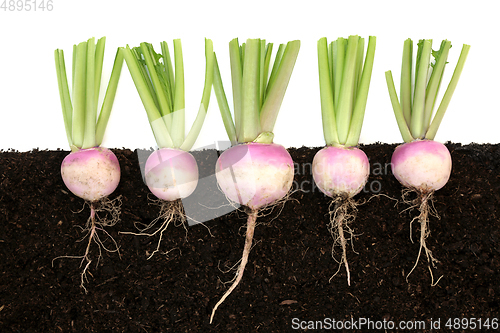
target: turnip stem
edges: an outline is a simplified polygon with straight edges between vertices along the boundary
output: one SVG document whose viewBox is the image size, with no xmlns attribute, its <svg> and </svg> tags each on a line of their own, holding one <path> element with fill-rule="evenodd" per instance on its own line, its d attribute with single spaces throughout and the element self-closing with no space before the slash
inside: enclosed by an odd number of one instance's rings
<svg viewBox="0 0 500 333">
<path fill-rule="evenodd" d="M 419 49 L 417 58 L 416 77 L 413 105 L 411 116 L 410 130 L 412 135 L 415 139 L 423 139 L 424 133 L 424 113 L 426 93 L 426 88 L 429 69 L 430 57 L 432 50 L 432 40 L 421 40 L 419 43 Z"/>
<path fill-rule="evenodd" d="M 338 129 L 339 140 L 342 145 L 346 143 L 351 121 L 354 91 L 356 66 L 356 58 L 359 39 L 359 36 L 349 36 L 347 44 L 346 57 L 343 70 L 342 84 L 340 90 L 340 95 L 338 105 L 336 109 L 336 118 Z"/>
<path fill-rule="evenodd" d="M 174 146 L 177 148 L 181 146 L 185 138 L 185 109 L 184 76 L 183 56 L 181 43 L 180 39 L 176 39 L 173 41 L 174 47 L 175 69 L 174 100 L 174 104 L 172 118 L 172 122 L 171 135 Z"/>
<path fill-rule="evenodd" d="M 232 145 L 237 144 L 238 140 L 234 123 L 224 90 L 219 67 L 216 57 L 214 53 L 214 71 L 213 86 L 220 110 L 225 128 Z"/>
<path fill-rule="evenodd" d="M 217 309 L 238 285 L 242 278 L 246 264 L 247 264 L 249 255 L 252 245 L 258 210 L 251 210 L 248 215 L 246 236 L 245 243 L 240 265 L 236 274 L 236 278 L 231 286 L 213 308 L 212 313 L 210 319 L 210 323 L 212 323 L 215 313 Z"/>
<path fill-rule="evenodd" d="M 366 107 L 374 60 L 376 43 L 376 37 L 370 35 L 364 65 L 362 65 L 363 55 L 363 43 L 357 48 L 361 50 L 358 54 L 358 64 L 357 69 L 360 73 L 360 77 L 359 82 L 355 84 L 356 90 L 356 95 L 353 108 L 348 137 L 345 145 L 348 147 L 355 146 L 358 144 L 362 127 Z M 364 39 L 359 40 L 364 42 Z"/>
<path fill-rule="evenodd" d="M 409 37 L 404 43 L 403 56 L 401 74 L 400 99 L 400 103 L 403 115 L 407 126 L 409 127 L 411 120 L 412 99 L 411 95 L 412 91 L 412 65 L 413 43 Z"/>
<path fill-rule="evenodd" d="M 73 104 L 72 127 L 72 141 L 75 146 L 82 147 L 84 141 L 85 119 L 85 103 L 86 81 L 86 69 L 87 63 L 86 59 L 87 51 L 87 42 L 82 42 L 76 47 L 74 83 L 73 87 Z"/>
<path fill-rule="evenodd" d="M 300 41 L 299 40 L 288 42 L 282 57 L 274 81 L 268 85 L 268 90 L 263 103 L 260 116 L 260 122 L 263 132 L 273 132 L 273 131 L 282 102 L 291 77 L 292 73 L 298 54 L 300 47 Z"/>
<path fill-rule="evenodd" d="M 441 44 L 440 48 L 435 57 L 435 63 L 433 66 L 432 73 L 429 80 L 426 91 L 426 97 L 424 113 L 424 134 L 429 127 L 431 120 L 432 115 L 443 75 L 448 56 L 449 51 L 451 47 L 451 41 L 444 40 Z"/>
<path fill-rule="evenodd" d="M 394 83 L 392 73 L 390 70 L 385 73 L 386 80 L 391 101 L 396 120 L 401 134 L 403 138 L 404 142 L 410 142 L 414 140 L 404 116 L 403 111 L 400 104 L 398 100 L 397 94 Z"/>
<path fill-rule="evenodd" d="M 323 130 L 325 141 L 328 146 L 333 145 L 340 145 L 338 138 L 336 120 L 335 122 L 334 98 L 332 84 L 331 68 L 329 68 L 329 64 L 327 44 L 327 39 L 324 37 L 319 40 L 317 45 L 318 49 L 318 61 L 319 73 L 320 93 L 322 117 Z"/>
<path fill-rule="evenodd" d="M 82 147 L 83 149 L 90 148 L 95 146 L 95 131 L 97 115 L 97 108 L 95 102 L 96 98 L 95 93 L 95 71 L 96 67 L 95 60 L 95 51 L 96 47 L 95 42 L 95 38 L 90 38 L 87 42 L 86 78 L 85 101 L 85 120 L 84 139 Z"/>
<path fill-rule="evenodd" d="M 248 39 L 245 46 L 245 56 L 243 62 L 243 66 L 242 89 L 243 93 L 242 100 L 242 110 L 241 117 L 242 124 L 240 136 L 240 141 L 247 142 L 253 141 L 260 133 L 260 94 L 259 90 L 260 86 L 260 40 L 256 39 Z"/>
<path fill-rule="evenodd" d="M 236 136 L 239 140 L 241 131 L 241 127 L 242 121 L 241 122 L 242 98 L 243 94 L 242 87 L 243 66 L 242 61 L 242 53 L 240 48 L 238 39 L 236 38 L 230 41 L 229 46 L 230 61 L 232 84 L 233 99 L 234 111 L 234 120 Z"/>
<path fill-rule="evenodd" d="M 454 72 L 449 84 L 440 104 L 438 109 L 426 134 L 427 139 L 433 140 L 446 111 L 459 80 L 461 74 L 471 45 L 464 44 Z"/>
</svg>

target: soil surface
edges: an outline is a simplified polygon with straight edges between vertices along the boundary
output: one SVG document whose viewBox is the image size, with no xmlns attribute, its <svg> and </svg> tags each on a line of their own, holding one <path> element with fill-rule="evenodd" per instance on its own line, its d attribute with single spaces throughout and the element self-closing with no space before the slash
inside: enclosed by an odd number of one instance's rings
<svg viewBox="0 0 500 333">
<path fill-rule="evenodd" d="M 105 230 L 118 244 L 120 253 L 103 251 L 101 261 L 95 242 L 91 248 L 86 293 L 79 283 L 85 264 L 78 258 L 54 258 L 83 255 L 87 242 L 83 230 L 90 213 L 89 206 L 68 191 L 60 176 L 60 165 L 68 151 L 0 152 L 0 332 L 285 332 L 290 331 L 356 325 L 350 331 L 393 331 L 389 325 L 407 324 L 419 332 L 430 332 L 432 327 L 455 332 L 486 331 L 486 326 L 472 330 L 456 319 L 476 318 L 476 325 L 488 323 L 492 332 L 500 314 L 500 146 L 447 144 L 454 162 L 450 182 L 433 196 L 433 206 L 438 216 L 430 216 L 430 235 L 426 243 L 439 263 L 431 271 L 424 254 L 411 275 L 405 280 L 417 257 L 419 225 L 410 221 L 419 213 L 401 200 L 402 187 L 392 175 L 389 162 L 395 145 L 377 144 L 362 147 L 370 159 L 372 171 L 367 186 L 356 198 L 359 204 L 356 220 L 350 225 L 355 235 L 347 250 L 352 286 L 347 285 L 344 267 L 332 278 L 338 268 L 339 248 L 332 254 L 333 239 L 328 230 L 330 199 L 313 186 L 310 164 L 318 148 L 289 149 L 296 164 L 295 189 L 288 201 L 272 210 L 263 211 L 255 232 L 254 243 L 242 282 L 218 309 L 213 324 L 208 324 L 212 308 L 228 288 L 243 250 L 246 219 L 244 211 L 233 211 L 218 190 L 213 174 L 217 151 L 195 152 L 203 181 L 185 208 L 189 218 L 206 223 L 186 227 L 170 225 L 164 234 L 160 246 L 161 251 L 148 260 L 148 256 L 156 247 L 159 238 L 124 234 L 119 232 L 137 231 L 136 226 L 150 223 L 158 216 L 160 207 L 152 202 L 140 171 L 148 151 L 114 150 L 121 164 L 122 178 L 119 186 L 109 199 L 121 198 L 121 222 Z M 102 230 L 98 236 L 109 249 L 114 245 Z"/>
</svg>

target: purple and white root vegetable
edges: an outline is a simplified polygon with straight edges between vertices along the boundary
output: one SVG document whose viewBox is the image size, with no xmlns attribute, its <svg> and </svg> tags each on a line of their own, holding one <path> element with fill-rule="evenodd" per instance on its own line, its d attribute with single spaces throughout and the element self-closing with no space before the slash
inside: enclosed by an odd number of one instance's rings
<svg viewBox="0 0 500 333">
<path fill-rule="evenodd" d="M 440 189 L 448 182 L 451 173 L 452 161 L 450 153 L 446 146 L 441 143 L 431 140 L 417 140 L 398 146 L 394 151 L 391 161 L 392 171 L 397 180 L 404 186 L 424 195 Z"/>
<path fill-rule="evenodd" d="M 186 198 L 194 192 L 198 183 L 199 176 L 197 163 L 193 156 L 188 152 L 179 149 L 169 148 L 163 148 L 153 152 L 148 158 L 145 165 L 145 173 L 146 183 L 151 192 L 158 198 L 165 201 L 173 201 Z"/>
<path fill-rule="evenodd" d="M 260 209 L 274 206 L 288 194 L 293 184 L 294 166 L 291 156 L 283 146 L 273 143 L 274 136 L 273 129 L 300 49 L 300 41 L 292 41 L 279 46 L 275 58 L 274 65 L 270 66 L 273 44 L 260 39 L 248 39 L 243 47 L 235 37 L 229 44 L 234 109 L 232 116 L 225 94 L 217 61 L 214 61 L 214 78 L 213 85 L 224 125 L 232 146 L 220 155 L 216 165 L 216 176 L 219 187 L 230 201 L 246 207 L 248 215 L 245 243 L 241 260 L 234 280 L 231 286 L 213 308 L 209 321 L 212 323 L 216 310 L 239 284 L 243 276 L 252 245 L 257 216 Z"/>
<path fill-rule="evenodd" d="M 350 273 L 346 251 L 347 240 L 344 233 L 349 233 L 352 242 L 353 233 L 350 224 L 355 220 L 357 209 L 357 204 L 353 199 L 364 187 L 368 179 L 370 171 L 369 161 L 365 153 L 357 147 L 359 140 L 363 122 L 374 60 L 376 40 L 374 36 L 369 36 L 368 45 L 365 53 L 364 45 L 365 39 L 355 35 L 351 35 L 347 39 L 339 38 L 328 45 L 326 37 L 318 39 L 318 63 L 323 129 L 324 138 L 327 146 L 316 153 L 312 166 L 313 178 L 318 187 L 324 194 L 333 199 L 329 207 L 329 230 L 335 242 L 332 248 L 332 257 L 340 264 L 337 271 L 332 278 L 339 272 L 343 264 L 345 265 L 348 286 L 350 284 Z M 334 258 L 334 250 L 337 243 L 342 249 L 341 261 Z"/>
<path fill-rule="evenodd" d="M 221 189 L 230 200 L 248 208 L 248 216 L 245 242 L 241 260 L 234 282 L 213 308 L 210 323 L 217 309 L 241 281 L 248 259 L 252 245 L 257 216 L 260 209 L 274 204 L 285 197 L 292 187 L 294 174 L 294 165 L 291 156 L 283 146 L 274 143 L 268 144 L 251 142 L 234 146 L 221 154 L 216 165 L 216 178 Z"/>
<path fill-rule="evenodd" d="M 325 194 L 330 197 L 342 196 L 352 198 L 361 191 L 367 182 L 370 170 L 369 160 L 365 153 L 358 148 L 354 147 L 346 148 L 342 147 L 328 146 L 317 152 L 313 160 L 312 171 L 314 180 L 320 190 Z"/>
<path fill-rule="evenodd" d="M 426 245 L 426 239 L 429 235 L 428 218 L 431 208 L 429 201 L 435 192 L 447 184 L 451 174 L 452 162 L 450 152 L 443 144 L 433 141 L 455 90 L 471 46 L 464 44 L 454 72 L 435 114 L 433 109 L 436 103 L 439 90 L 451 45 L 451 41 L 443 40 L 438 51 L 432 51 L 432 40 L 419 40 L 415 67 L 413 61 L 413 43 L 412 39 L 407 39 L 404 44 L 401 74 L 401 88 L 399 101 L 394 84 L 391 71 L 386 71 L 386 79 L 390 97 L 397 123 L 403 139 L 405 143 L 397 147 L 394 152 L 391 161 L 393 174 L 406 189 L 417 193 L 417 198 L 413 204 L 419 207 L 419 215 L 411 221 L 418 220 L 420 225 L 420 245 L 418 254 L 415 264 L 408 274 L 407 279 L 416 267 L 419 261 L 422 249 L 425 249 L 428 262 L 434 267 L 437 261 Z M 418 68 L 412 76 L 412 68 Z M 429 61 L 432 54 L 434 62 Z M 432 277 L 432 271 L 429 267 Z"/>
<path fill-rule="evenodd" d="M 355 147 L 346 148 L 342 147 L 328 146 L 317 152 L 313 160 L 312 168 L 313 178 L 318 187 L 324 194 L 333 199 L 334 208 L 330 210 L 330 224 L 329 229 L 336 242 L 339 243 L 342 249 L 342 258 L 339 262 L 339 269 L 332 277 L 338 273 L 343 262 L 346 270 L 348 285 L 350 285 L 350 272 L 346 252 L 346 247 L 347 241 L 344 233 L 347 228 L 348 233 L 352 234 L 349 223 L 355 219 L 356 205 L 352 198 L 363 189 L 368 179 L 370 170 L 369 160 L 363 151 Z"/>
<path fill-rule="evenodd" d="M 391 158 L 392 171 L 396 179 L 406 188 L 417 193 L 418 197 L 416 203 L 419 208 L 420 213 L 415 219 L 419 221 L 420 227 L 420 243 L 419 252 L 415 264 L 407 276 L 409 276 L 415 268 L 419 260 L 423 248 L 424 249 L 428 260 L 433 266 L 439 261 L 434 257 L 426 244 L 426 239 L 429 234 L 429 220 L 428 216 L 430 210 L 429 203 L 434 192 L 445 186 L 450 177 L 452 166 L 452 161 L 450 153 L 446 146 L 441 143 L 431 140 L 417 140 L 397 146 Z"/>
<path fill-rule="evenodd" d="M 291 188 L 293 182 L 294 168 L 292 158 L 288 152 L 283 146 L 276 144 L 272 144 L 254 143 L 250 143 L 237 145 L 223 152 L 218 159 L 216 166 L 216 178 L 221 189 L 231 201 L 238 203 L 253 210 L 257 210 L 275 202 L 285 196 Z"/>
<path fill-rule="evenodd" d="M 67 76 L 63 50 L 57 49 L 55 53 L 56 71 L 66 133 L 69 145 L 72 151 L 69 155 L 65 157 L 61 165 L 61 176 L 68 189 L 75 195 L 83 199 L 90 207 L 90 216 L 83 231 L 87 233 L 89 239 L 84 256 L 64 256 L 58 258 L 80 258 L 87 263 L 81 275 L 81 287 L 86 290 L 84 284 L 87 271 L 91 262 L 89 255 L 92 242 L 96 242 L 99 252 L 99 260 L 103 249 L 109 252 L 118 252 L 118 246 L 112 237 L 104 228 L 115 224 L 119 221 L 121 197 L 109 201 L 108 196 L 116 190 L 120 180 L 120 168 L 118 160 L 112 151 L 101 146 L 115 97 L 123 62 L 123 54 L 118 50 L 116 54 L 114 64 L 104 98 L 99 113 L 98 109 L 105 45 L 104 37 L 95 42 L 94 37 L 73 47 L 73 69 L 72 86 L 70 91 Z M 114 249 L 107 248 L 104 241 L 99 238 L 98 231 L 102 232 L 113 243 Z M 104 218 L 96 213 L 104 211 L 109 215 Z"/>
<path fill-rule="evenodd" d="M 71 153 L 65 157 L 61 165 L 61 174 L 64 182 L 68 189 L 75 195 L 91 203 L 98 201 L 114 192 L 118 185 L 120 180 L 120 168 L 118 160 L 114 153 L 109 149 L 102 147 L 93 147 L 95 148 L 82 149 Z"/>
<path fill-rule="evenodd" d="M 195 159 L 188 151 L 192 148 L 201 130 L 208 110 L 214 74 L 214 59 L 213 44 L 210 39 L 205 39 L 205 55 L 206 61 L 205 80 L 202 97 L 198 113 L 189 132 L 185 134 L 185 106 L 184 65 L 181 40 L 176 38 L 173 42 L 174 48 L 173 64 L 167 42 L 163 41 L 161 45 L 161 53 L 156 52 L 152 44 L 141 42 L 140 46 L 131 48 L 127 46 L 123 49 L 125 60 L 146 112 L 158 147 L 147 159 L 144 171 L 145 181 L 152 194 L 159 199 L 154 201 L 160 205 L 160 212 L 158 217 L 148 224 L 138 227 L 141 233 L 127 232 L 121 233 L 134 235 L 153 236 L 160 234 L 156 249 L 149 257 L 158 252 L 164 233 L 171 222 L 179 221 L 188 232 L 185 223 L 187 219 L 182 203 L 182 199 L 186 198 L 194 192 L 198 183 L 198 167 Z M 157 222 L 161 220 L 160 227 L 156 228 Z M 149 232 L 153 227 L 157 230 Z"/>
</svg>

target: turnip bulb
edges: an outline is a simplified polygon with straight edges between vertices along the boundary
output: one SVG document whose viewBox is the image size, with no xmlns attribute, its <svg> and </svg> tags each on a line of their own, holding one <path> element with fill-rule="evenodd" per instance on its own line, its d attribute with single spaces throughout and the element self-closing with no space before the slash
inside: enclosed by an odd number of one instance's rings
<svg viewBox="0 0 500 333">
<path fill-rule="evenodd" d="M 313 178 L 319 189 L 325 194 L 330 197 L 342 196 L 351 198 L 360 192 L 367 182 L 370 170 L 369 161 L 365 153 L 361 150 L 355 147 L 343 148 L 345 147 L 327 146 L 316 153 L 313 160 L 312 169 Z"/>
<path fill-rule="evenodd" d="M 342 248 L 342 258 L 339 262 L 339 270 L 342 263 L 345 265 L 348 285 L 350 285 L 350 274 L 346 251 L 346 247 L 347 241 L 344 232 L 352 233 L 348 224 L 354 220 L 356 209 L 356 203 L 351 199 L 363 189 L 369 177 L 370 167 L 368 158 L 364 152 L 356 147 L 334 146 L 327 146 L 317 152 L 313 160 L 312 169 L 313 178 L 318 187 L 324 194 L 333 199 L 334 208 L 330 210 L 330 221 L 329 228 L 332 235 Z"/>
<path fill-rule="evenodd" d="M 284 197 L 291 188 L 293 182 L 294 170 L 293 160 L 288 152 L 283 146 L 277 144 L 248 143 L 235 146 L 223 152 L 219 158 L 216 165 L 216 176 L 219 186 L 229 199 L 253 210 L 257 210 L 271 204 Z"/>
<path fill-rule="evenodd" d="M 196 188 L 199 176 L 197 163 L 193 156 L 188 152 L 179 149 L 169 148 L 164 148 L 154 151 L 148 158 L 145 165 L 145 173 L 146 183 L 151 192 L 157 197 L 162 200 L 169 201 L 173 201 L 185 198 L 192 194 Z"/>
<path fill-rule="evenodd" d="M 273 143 L 269 144 L 250 142 L 234 146 L 221 154 L 216 165 L 216 175 L 218 183 L 223 193 L 232 201 L 248 208 L 248 214 L 246 236 L 242 258 L 234 282 L 214 307 L 210 319 L 211 323 L 218 307 L 236 287 L 242 279 L 244 270 L 247 263 L 252 244 L 258 210 L 270 206 L 285 197 L 292 187 L 294 174 L 294 165 L 291 156 L 283 146 Z"/>
<path fill-rule="evenodd" d="M 395 150 L 391 158 L 392 171 L 397 180 L 404 186 L 422 193 L 428 193 L 442 188 L 448 181 L 451 173 L 452 163 L 451 155 L 445 145 L 432 140 L 417 140 L 398 146 Z"/>
<path fill-rule="evenodd" d="M 95 148 L 82 149 L 71 153 L 65 157 L 61 165 L 61 173 L 64 183 L 71 192 L 77 196 L 89 202 L 95 202 L 110 195 L 118 186 L 120 179 L 120 168 L 118 160 L 114 153 L 109 149 L 102 147 L 93 147 Z"/>
</svg>

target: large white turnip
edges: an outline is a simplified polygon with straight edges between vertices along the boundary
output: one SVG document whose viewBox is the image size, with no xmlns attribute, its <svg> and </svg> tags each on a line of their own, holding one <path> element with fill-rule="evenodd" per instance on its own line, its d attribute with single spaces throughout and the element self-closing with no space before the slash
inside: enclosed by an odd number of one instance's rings
<svg viewBox="0 0 500 333">
<path fill-rule="evenodd" d="M 330 219 L 329 229 L 335 242 L 332 252 L 333 258 L 335 246 L 338 242 L 342 249 L 342 257 L 339 261 L 339 268 L 334 276 L 340 271 L 341 265 L 345 264 L 348 286 L 351 282 L 346 250 L 347 239 L 345 233 L 352 235 L 350 224 L 354 221 L 357 210 L 357 204 L 353 199 L 364 187 L 369 177 L 370 167 L 368 158 L 364 152 L 357 147 L 364 117 L 374 59 L 376 40 L 373 36 L 369 38 L 368 47 L 364 56 L 364 39 L 357 36 L 351 36 L 347 39 L 339 38 L 328 46 L 326 38 L 321 38 L 318 42 L 318 65 L 323 127 L 324 136 L 327 146 L 317 152 L 313 160 L 312 168 L 313 178 L 319 189 L 332 200 L 329 210 Z"/>
<path fill-rule="evenodd" d="M 84 256 L 62 256 L 68 258 L 81 258 L 86 264 L 81 276 L 81 286 L 86 290 L 84 285 L 86 274 L 91 262 L 89 255 L 92 242 L 96 242 L 99 253 L 98 260 L 103 248 L 108 251 L 118 251 L 118 246 L 104 228 L 115 224 L 119 221 L 120 207 L 120 199 L 109 200 L 108 196 L 117 188 L 120 180 L 120 166 L 117 158 L 111 150 L 100 146 L 102 142 L 111 111 L 117 88 L 123 62 L 123 56 L 121 52 L 117 52 L 112 72 L 100 112 L 97 111 L 103 61 L 105 37 L 97 41 L 93 38 L 74 46 L 72 96 L 70 96 L 63 51 L 59 49 L 55 51 L 56 70 L 66 132 L 72 152 L 65 157 L 61 165 L 61 175 L 66 186 L 75 195 L 85 200 L 90 208 L 90 216 L 84 229 L 89 237 Z M 112 240 L 115 249 L 108 249 L 96 232 L 100 230 Z M 104 218 L 97 215 L 101 210 L 111 214 L 111 218 Z"/>
<path fill-rule="evenodd" d="M 211 323 L 217 309 L 237 286 L 242 279 L 252 245 L 257 216 L 260 209 L 273 205 L 287 195 L 293 183 L 294 167 L 291 157 L 283 146 L 273 143 L 273 129 L 300 47 L 300 41 L 289 42 L 286 46 L 280 45 L 271 74 L 268 73 L 272 50 L 272 44 L 266 44 L 264 40 L 256 39 L 247 39 L 243 58 L 238 40 L 234 39 L 230 43 L 230 51 L 232 74 L 234 109 L 234 123 L 226 99 L 217 60 L 215 65 L 214 88 L 226 130 L 233 146 L 221 154 L 217 162 L 215 171 L 219 186 L 230 201 L 246 207 L 248 216 L 245 242 L 241 260 L 232 285 L 215 305 L 210 318 Z"/>
<path fill-rule="evenodd" d="M 437 261 L 426 245 L 426 239 L 429 234 L 429 201 L 436 190 L 441 189 L 449 180 L 452 167 L 452 161 L 450 153 L 446 147 L 441 143 L 433 141 L 442 119 L 454 92 L 466 60 L 470 46 L 464 45 L 448 87 L 436 112 L 433 111 L 442 79 L 449 51 L 451 47 L 451 42 L 444 40 L 437 51 L 432 51 L 432 40 L 419 40 L 416 69 L 414 75 L 416 82 L 412 82 L 413 57 L 412 53 L 413 43 L 411 39 L 407 39 L 404 44 L 401 77 L 400 101 L 395 89 L 391 71 L 386 71 L 386 79 L 392 104 L 398 125 L 405 143 L 397 147 L 393 154 L 391 162 L 393 174 L 407 190 L 416 192 L 417 198 L 412 205 L 419 208 L 419 214 L 415 219 L 419 221 L 420 227 L 420 245 L 418 254 L 415 264 L 408 274 L 407 278 L 417 266 L 423 248 L 429 262 L 434 268 Z M 434 58 L 434 63 L 430 62 L 431 54 Z"/>
<path fill-rule="evenodd" d="M 122 232 L 126 234 L 153 236 L 160 234 L 156 249 L 149 255 L 149 259 L 159 250 L 163 235 L 169 224 L 178 220 L 183 225 L 186 219 L 182 201 L 194 192 L 198 183 L 198 167 L 195 159 L 189 152 L 196 140 L 201 130 L 208 108 L 212 86 L 214 61 L 213 45 L 211 39 L 205 39 L 205 49 L 206 67 L 204 88 L 199 110 L 196 118 L 189 133 L 185 136 L 184 68 L 181 41 L 177 38 L 174 42 L 174 67 L 171 62 L 167 42 L 161 42 L 161 54 L 156 53 L 152 45 L 148 43 L 141 43 L 139 47 L 132 48 L 128 47 L 122 49 L 131 75 L 147 114 L 157 144 L 159 149 L 150 154 L 145 164 L 144 175 L 146 184 L 153 195 L 158 198 L 160 206 L 159 216 L 148 225 L 140 228 L 140 233 L 128 232 Z M 156 226 L 158 221 L 162 221 L 155 231 L 149 232 Z"/>
</svg>

